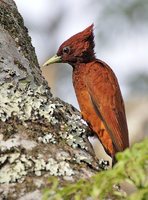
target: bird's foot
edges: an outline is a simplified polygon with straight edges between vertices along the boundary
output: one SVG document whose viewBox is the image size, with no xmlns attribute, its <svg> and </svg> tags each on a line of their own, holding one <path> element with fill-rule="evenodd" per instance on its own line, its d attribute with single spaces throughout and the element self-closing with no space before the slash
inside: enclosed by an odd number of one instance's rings
<svg viewBox="0 0 148 200">
<path fill-rule="evenodd" d="M 99 167 L 104 170 L 105 170 L 109 169 L 109 165 L 110 167 L 109 162 L 110 161 L 101 159 L 99 161 Z"/>
</svg>

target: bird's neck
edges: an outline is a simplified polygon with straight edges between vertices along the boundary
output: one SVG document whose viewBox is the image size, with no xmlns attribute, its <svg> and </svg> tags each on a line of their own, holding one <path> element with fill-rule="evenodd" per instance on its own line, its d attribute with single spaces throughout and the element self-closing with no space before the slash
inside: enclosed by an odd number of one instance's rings
<svg viewBox="0 0 148 200">
<path fill-rule="evenodd" d="M 76 85 L 78 80 L 82 82 L 84 82 L 85 76 L 86 72 L 87 73 L 91 66 L 93 66 L 94 62 L 96 62 L 96 60 L 86 63 L 78 63 L 73 66 L 73 84 Z"/>
<path fill-rule="evenodd" d="M 97 59 L 95 58 L 93 59 L 88 62 L 78 62 L 70 65 L 73 67 L 73 72 L 82 71 L 84 71 L 82 70 L 86 71 L 87 66 L 91 66 L 94 62 L 96 62 Z"/>
<path fill-rule="evenodd" d="M 78 63 L 72 66 L 73 68 L 73 74 L 77 75 L 81 75 L 80 74 L 85 72 L 86 67 L 87 63 Z"/>
</svg>

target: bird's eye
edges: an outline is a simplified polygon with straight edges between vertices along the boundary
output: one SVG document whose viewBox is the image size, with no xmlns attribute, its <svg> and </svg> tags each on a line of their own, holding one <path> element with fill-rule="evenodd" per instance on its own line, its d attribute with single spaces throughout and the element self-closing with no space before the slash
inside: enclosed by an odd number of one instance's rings
<svg viewBox="0 0 148 200">
<path fill-rule="evenodd" d="M 65 54 L 69 54 L 70 52 L 70 48 L 71 47 L 67 46 L 63 48 L 63 53 Z"/>
</svg>

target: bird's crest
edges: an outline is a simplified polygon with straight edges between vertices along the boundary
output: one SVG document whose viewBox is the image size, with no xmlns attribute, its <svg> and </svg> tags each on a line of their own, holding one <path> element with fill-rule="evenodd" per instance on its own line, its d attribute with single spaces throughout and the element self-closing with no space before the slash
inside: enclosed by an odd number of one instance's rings
<svg viewBox="0 0 148 200">
<path fill-rule="evenodd" d="M 94 37 L 93 31 L 94 25 L 95 24 L 92 24 L 89 26 L 81 32 L 77 34 L 83 35 L 81 36 L 85 38 L 91 37 L 95 38 Z"/>
</svg>

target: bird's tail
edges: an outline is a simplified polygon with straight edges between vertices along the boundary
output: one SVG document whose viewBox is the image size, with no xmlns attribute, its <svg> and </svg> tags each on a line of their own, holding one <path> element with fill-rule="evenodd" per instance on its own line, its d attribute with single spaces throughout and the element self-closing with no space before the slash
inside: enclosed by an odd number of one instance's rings
<svg viewBox="0 0 148 200">
<path fill-rule="evenodd" d="M 115 155 L 112 157 L 112 168 L 117 162 Z"/>
</svg>

